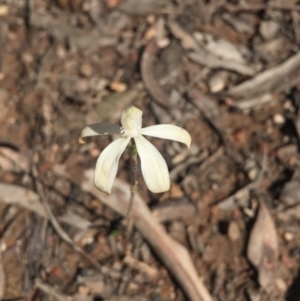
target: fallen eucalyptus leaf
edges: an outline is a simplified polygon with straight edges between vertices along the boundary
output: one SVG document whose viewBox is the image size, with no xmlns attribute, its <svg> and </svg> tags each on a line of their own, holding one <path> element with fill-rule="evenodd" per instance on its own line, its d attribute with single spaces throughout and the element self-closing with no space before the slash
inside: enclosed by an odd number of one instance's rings
<svg viewBox="0 0 300 301">
<path fill-rule="evenodd" d="M 278 242 L 276 230 L 274 222 L 269 211 L 267 207 L 261 199 L 258 214 L 254 225 L 251 232 L 250 237 L 248 244 L 247 253 L 248 258 L 257 270 L 258 274 L 258 281 L 260 285 L 265 291 L 270 292 L 273 288 L 274 283 L 276 278 L 276 273 L 278 261 Z"/>
</svg>

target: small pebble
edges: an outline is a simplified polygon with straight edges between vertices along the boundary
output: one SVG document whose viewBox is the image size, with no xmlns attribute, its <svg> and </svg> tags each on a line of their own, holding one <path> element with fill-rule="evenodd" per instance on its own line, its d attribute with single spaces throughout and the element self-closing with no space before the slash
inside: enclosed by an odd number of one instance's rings
<svg viewBox="0 0 300 301">
<path fill-rule="evenodd" d="M 7 5 L 0 5 L 0 16 L 4 16 L 4 15 L 8 14 L 8 12 L 9 10 Z"/>
<path fill-rule="evenodd" d="M 276 286 L 280 291 L 285 292 L 287 289 L 287 285 L 285 281 L 281 278 L 277 278 L 275 282 Z"/>
<path fill-rule="evenodd" d="M 285 117 L 283 115 L 279 114 L 275 114 L 273 117 L 273 120 L 275 124 L 281 125 L 285 123 Z"/>
<path fill-rule="evenodd" d="M 227 83 L 227 81 L 229 73 L 224 71 L 219 71 L 211 76 L 208 82 L 209 87 L 211 92 L 214 93 L 219 92 L 224 89 Z"/>
<path fill-rule="evenodd" d="M 56 50 L 56 54 L 60 59 L 64 59 L 65 58 L 67 54 L 67 50 L 64 44 L 62 43 L 57 43 L 56 45 L 55 52 Z"/>
<path fill-rule="evenodd" d="M 89 152 L 92 157 L 98 157 L 100 154 L 100 150 L 99 149 L 95 147 L 95 148 L 90 149 L 90 151 Z"/>
<path fill-rule="evenodd" d="M 241 233 L 237 223 L 233 221 L 231 222 L 230 223 L 228 229 L 228 236 L 232 242 L 236 241 L 241 237 Z"/>
<path fill-rule="evenodd" d="M 114 81 L 110 83 L 110 89 L 116 92 L 123 92 L 127 90 L 127 85 L 118 81 Z"/>
<path fill-rule="evenodd" d="M 256 179 L 258 175 L 258 171 L 256 167 L 252 168 L 248 171 L 248 176 L 250 180 L 254 180 Z"/>
<path fill-rule="evenodd" d="M 290 241 L 294 239 L 294 235 L 293 234 L 289 232 L 285 232 L 284 234 L 284 238 L 286 241 Z"/>
</svg>

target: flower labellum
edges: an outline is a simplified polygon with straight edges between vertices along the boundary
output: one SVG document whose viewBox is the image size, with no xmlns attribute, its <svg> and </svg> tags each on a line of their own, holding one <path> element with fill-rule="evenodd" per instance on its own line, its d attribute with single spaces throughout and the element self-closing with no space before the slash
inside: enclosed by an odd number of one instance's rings
<svg viewBox="0 0 300 301">
<path fill-rule="evenodd" d="M 191 143 L 191 137 L 187 131 L 174 125 L 165 124 L 146 127 L 142 129 L 142 111 L 132 106 L 122 111 L 121 122 L 122 127 L 107 123 L 98 123 L 85 127 L 82 131 L 79 142 L 84 142 L 82 138 L 90 136 L 112 134 L 119 134 L 122 136 L 114 141 L 104 149 L 97 160 L 94 177 L 95 186 L 101 191 L 110 195 L 113 182 L 117 173 L 119 159 L 131 139 L 134 139 L 139 157 L 141 161 L 141 169 L 146 185 L 151 192 L 158 193 L 167 191 L 170 187 L 170 181 L 168 168 L 166 162 L 160 153 L 143 135 L 160 138 L 169 139 L 183 143 L 189 148 Z"/>
</svg>

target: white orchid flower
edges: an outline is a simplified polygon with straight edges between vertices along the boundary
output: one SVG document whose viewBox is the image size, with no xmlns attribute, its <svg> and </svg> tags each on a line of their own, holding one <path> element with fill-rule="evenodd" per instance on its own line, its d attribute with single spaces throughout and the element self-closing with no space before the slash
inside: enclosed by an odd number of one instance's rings
<svg viewBox="0 0 300 301">
<path fill-rule="evenodd" d="M 114 141 L 103 150 L 98 159 L 95 170 L 94 179 L 95 186 L 101 191 L 110 195 L 113 182 L 117 173 L 119 159 L 131 139 L 134 139 L 139 157 L 140 157 L 142 174 L 149 190 L 155 193 L 166 192 L 170 187 L 170 181 L 168 169 L 166 162 L 159 152 L 143 135 L 174 140 L 186 144 L 189 149 L 191 142 L 191 137 L 187 131 L 174 125 L 165 124 L 146 127 L 142 128 L 142 113 L 144 112 L 133 106 L 126 109 L 122 112 L 121 121 L 122 127 L 107 123 L 98 123 L 85 127 L 82 131 L 79 141 L 83 142 L 82 138 L 90 136 L 112 134 L 121 134 L 121 137 Z"/>
</svg>

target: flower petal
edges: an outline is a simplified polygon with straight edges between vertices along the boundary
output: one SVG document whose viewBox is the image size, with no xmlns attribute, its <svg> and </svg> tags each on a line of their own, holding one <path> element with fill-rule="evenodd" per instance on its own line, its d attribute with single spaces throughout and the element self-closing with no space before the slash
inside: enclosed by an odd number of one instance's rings
<svg viewBox="0 0 300 301">
<path fill-rule="evenodd" d="M 106 147 L 102 152 L 98 158 L 95 170 L 94 179 L 95 186 L 101 191 L 110 194 L 111 192 L 112 185 L 117 173 L 119 159 L 121 155 L 124 151 L 130 140 L 130 138 L 119 138 Z"/>
<path fill-rule="evenodd" d="M 84 128 L 81 133 L 79 140 L 82 144 L 83 143 L 85 142 L 81 139 L 84 137 L 99 135 L 116 134 L 120 134 L 121 128 L 120 126 L 108 123 L 95 123 Z"/>
<path fill-rule="evenodd" d="M 161 125 L 155 125 L 147 127 L 141 129 L 141 134 L 155 137 L 160 138 L 173 140 L 186 144 L 189 149 L 191 142 L 191 137 L 189 133 L 185 130 L 184 129 L 174 125 L 167 124 L 163 124 Z"/>
<path fill-rule="evenodd" d="M 170 189 L 170 181 L 168 168 L 166 162 L 158 150 L 146 139 L 141 135 L 134 138 L 136 144 L 137 150 L 141 160 L 141 168 L 144 179 L 149 190 L 155 193 L 165 192 Z"/>
<path fill-rule="evenodd" d="M 133 106 L 132 106 L 123 110 L 121 117 L 121 123 L 124 128 L 125 129 L 130 131 L 133 130 L 139 130 L 141 127 L 142 122 L 142 118 L 143 112 L 137 108 Z"/>
</svg>

